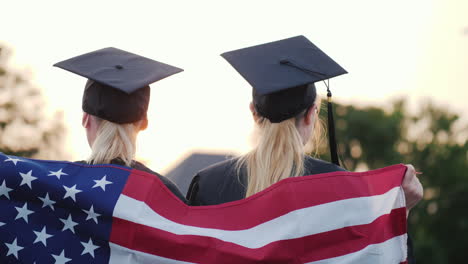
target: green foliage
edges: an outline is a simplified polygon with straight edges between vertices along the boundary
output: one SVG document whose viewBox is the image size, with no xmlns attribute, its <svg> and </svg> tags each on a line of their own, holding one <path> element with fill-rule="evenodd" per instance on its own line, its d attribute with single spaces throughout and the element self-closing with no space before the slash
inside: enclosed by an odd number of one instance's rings
<svg viewBox="0 0 468 264">
<path fill-rule="evenodd" d="M 375 107 L 358 108 L 348 105 L 335 105 L 335 116 L 340 156 L 346 168 L 352 171 L 358 169 L 373 169 L 397 163 L 410 163 L 424 173 L 419 177 L 425 189 L 424 198 L 412 211 L 409 220 L 409 231 L 415 241 L 415 252 L 418 263 L 457 264 L 465 263 L 468 258 L 468 180 L 468 131 L 467 126 L 461 127 L 461 122 L 459 116 L 447 110 L 428 103 L 415 115 L 408 114 L 403 101 L 396 101 L 390 111 Z M 326 110 L 322 115 L 322 119 L 326 119 Z M 328 159 L 327 153 L 321 158 Z"/>
<path fill-rule="evenodd" d="M 0 152 L 17 156 L 42 158 L 47 159 L 64 159 L 66 155 L 64 153 L 64 138 L 65 130 L 61 113 L 55 113 L 51 118 L 47 118 L 44 108 L 44 102 L 40 90 L 29 82 L 30 77 L 27 72 L 17 70 L 9 65 L 10 53 L 9 49 L 0 46 Z"/>
</svg>

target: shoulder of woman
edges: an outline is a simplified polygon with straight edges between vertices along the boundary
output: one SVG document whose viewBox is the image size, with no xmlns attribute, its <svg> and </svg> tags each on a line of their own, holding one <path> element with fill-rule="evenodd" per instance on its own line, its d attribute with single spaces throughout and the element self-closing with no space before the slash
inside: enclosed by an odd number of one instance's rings
<svg viewBox="0 0 468 264">
<path fill-rule="evenodd" d="M 198 172 L 192 180 L 187 194 L 187 198 L 192 205 L 206 205 L 217 204 L 234 200 L 242 199 L 242 196 L 244 192 L 244 186 L 241 184 L 237 175 L 237 169 L 236 164 L 239 158 L 233 158 L 212 165 Z"/>
<path fill-rule="evenodd" d="M 132 168 L 150 173 L 157 176 L 165 186 L 181 200 L 186 203 L 186 201 L 185 197 L 180 191 L 176 184 L 172 182 L 169 178 L 165 177 L 158 173 L 150 169 L 141 163 L 137 161 L 133 161 Z"/>
<path fill-rule="evenodd" d="M 227 172 L 230 172 L 236 170 L 236 164 L 238 160 L 238 158 L 231 158 L 224 161 L 219 162 L 209 166 L 199 171 L 197 174 L 198 175 L 203 178 L 211 177 L 222 178 L 221 174 L 225 176 Z"/>
<path fill-rule="evenodd" d="M 143 171 L 159 176 L 161 176 L 160 174 L 154 171 L 147 167 L 143 164 L 139 162 L 134 160 L 131 167 L 135 169 Z"/>
<path fill-rule="evenodd" d="M 330 172 L 341 171 L 346 171 L 343 168 L 332 163 L 322 160 L 310 157 L 311 156 L 306 156 L 305 161 L 305 173 L 308 174 L 317 174 Z"/>
</svg>

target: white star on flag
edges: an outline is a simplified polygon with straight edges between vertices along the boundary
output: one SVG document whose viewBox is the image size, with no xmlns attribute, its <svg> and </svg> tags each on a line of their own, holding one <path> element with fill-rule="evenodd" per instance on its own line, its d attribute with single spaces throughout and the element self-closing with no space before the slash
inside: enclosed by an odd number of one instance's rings
<svg viewBox="0 0 468 264">
<path fill-rule="evenodd" d="M 9 161 L 13 162 L 16 167 L 17 162 L 21 161 L 23 161 L 17 158 L 13 158 L 9 157 L 8 159 L 4 160 L 4 162 L 8 162 Z"/>
<path fill-rule="evenodd" d="M 32 189 L 31 184 L 32 181 L 37 179 L 37 177 L 32 176 L 32 170 L 31 170 L 27 173 L 19 173 L 22 178 L 22 183 L 21 181 L 20 186 L 27 184 L 28 185 L 30 189 Z"/>
<path fill-rule="evenodd" d="M 72 219 L 71 215 L 70 213 L 67 219 L 60 219 L 60 221 L 62 221 L 64 225 L 62 231 L 67 231 L 65 230 L 69 229 L 73 232 L 71 233 L 75 233 L 74 227 L 79 224 L 75 222 Z"/>
<path fill-rule="evenodd" d="M 91 237 L 87 243 L 83 242 L 79 242 L 83 245 L 84 248 L 83 251 L 81 255 L 83 255 L 87 253 L 91 255 L 94 259 L 94 250 L 95 250 L 100 247 L 95 245 L 94 245 L 91 239 Z"/>
<path fill-rule="evenodd" d="M 16 220 L 20 218 L 23 218 L 28 224 L 28 215 L 32 214 L 34 212 L 32 211 L 27 209 L 27 203 L 25 203 L 23 207 L 15 207 L 18 212 L 18 213 L 15 219 Z"/>
<path fill-rule="evenodd" d="M 82 211 L 86 212 L 87 216 L 86 220 L 93 219 L 97 224 L 98 222 L 97 217 L 101 216 L 100 215 L 100 214 L 95 213 L 93 207 L 93 206 L 92 204 L 90 210 L 84 210 Z"/>
<path fill-rule="evenodd" d="M 75 200 L 76 202 L 76 198 L 75 195 L 80 192 L 83 192 L 80 190 L 76 189 L 76 183 L 74 186 L 70 187 L 62 186 L 65 188 L 66 192 L 65 196 L 64 194 L 64 199 L 68 197 L 72 198 L 74 202 Z"/>
<path fill-rule="evenodd" d="M 53 255 L 52 253 L 52 255 L 55 260 L 55 264 L 64 264 L 72 260 L 73 259 L 67 258 L 65 256 L 64 251 L 63 249 L 60 255 Z"/>
<path fill-rule="evenodd" d="M 48 193 L 45 194 L 47 195 L 43 198 L 42 197 L 38 197 L 43 203 L 42 209 L 43 208 L 47 206 L 49 206 L 53 211 L 54 209 L 53 203 L 54 205 L 56 202 L 50 199 Z"/>
<path fill-rule="evenodd" d="M 46 227 L 44 226 L 41 232 L 33 231 L 35 233 L 36 237 L 35 242 L 34 240 L 33 244 L 40 242 L 42 242 L 47 248 L 46 239 L 47 239 L 53 236 L 51 235 L 46 233 Z"/>
<path fill-rule="evenodd" d="M 11 243 L 6 243 L 4 244 L 8 247 L 8 251 L 7 256 L 12 255 L 14 255 L 18 260 L 18 251 L 23 249 L 25 247 L 18 246 L 17 242 L 17 238 L 15 238 L 15 240 Z"/>
<path fill-rule="evenodd" d="M 8 197 L 6 198 L 10 199 L 9 192 L 11 192 L 13 189 L 7 187 L 5 183 L 5 179 L 2 184 L 1 186 L 0 184 L 0 197 L 3 196 Z"/>
<path fill-rule="evenodd" d="M 101 187 L 104 192 L 105 190 L 106 185 L 111 184 L 113 183 L 111 182 L 106 180 L 106 175 L 100 180 L 93 180 L 97 183 L 91 188 Z"/>
<path fill-rule="evenodd" d="M 59 170 L 54 172 L 53 171 L 49 171 L 50 175 L 49 173 L 48 176 L 56 176 L 59 180 L 61 176 L 64 175 L 69 175 L 66 173 L 62 172 L 62 169 Z"/>
<path fill-rule="evenodd" d="M 6 224 L 2 222 L 1 223 L 0 221 L 0 226 L 2 226 Z"/>
</svg>

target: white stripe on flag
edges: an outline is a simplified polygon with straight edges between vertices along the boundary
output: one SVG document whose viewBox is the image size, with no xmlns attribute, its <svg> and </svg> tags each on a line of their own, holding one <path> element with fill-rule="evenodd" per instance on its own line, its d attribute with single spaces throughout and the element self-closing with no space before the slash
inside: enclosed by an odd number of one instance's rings
<svg viewBox="0 0 468 264">
<path fill-rule="evenodd" d="M 194 235 L 212 237 L 228 242 L 234 243 L 247 248 L 259 248 L 275 241 L 298 238 L 350 226 L 368 224 L 382 215 L 390 213 L 392 209 L 405 207 L 404 198 L 400 187 L 395 187 L 384 194 L 375 196 L 347 199 L 296 210 L 256 226 L 249 229 L 232 231 L 183 225 L 165 218 L 155 212 L 143 202 L 134 199 L 124 195 L 120 196 L 114 210 L 114 216 L 119 218 L 180 235 Z"/>
<path fill-rule="evenodd" d="M 397 264 L 402 262 L 406 260 L 407 256 L 406 243 L 407 235 L 405 234 L 393 238 L 381 243 L 377 244 L 373 244 L 368 246 L 362 250 L 341 256 L 323 260 L 306 263 L 309 264 L 353 264 L 357 263 L 362 264 Z M 404 245 L 406 249 L 402 249 L 402 245 Z"/>
<path fill-rule="evenodd" d="M 155 264 L 153 263 L 162 264 L 193 264 L 195 263 L 175 260 L 162 257 L 126 248 L 119 245 L 113 243 L 109 243 L 110 247 L 110 255 L 109 264 L 136 264 L 134 263 L 142 264 Z"/>
</svg>

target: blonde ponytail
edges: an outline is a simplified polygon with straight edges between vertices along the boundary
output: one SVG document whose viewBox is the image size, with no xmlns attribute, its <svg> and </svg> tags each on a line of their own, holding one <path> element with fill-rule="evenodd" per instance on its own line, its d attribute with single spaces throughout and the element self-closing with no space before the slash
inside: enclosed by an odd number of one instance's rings
<svg viewBox="0 0 468 264">
<path fill-rule="evenodd" d="M 104 164 L 111 163 L 112 160 L 116 158 L 120 158 L 126 166 L 131 166 L 136 150 L 136 138 L 140 128 L 140 121 L 128 124 L 118 124 L 101 119 L 98 121 L 100 122 L 96 137 L 92 146 L 92 151 L 91 155 L 88 159 L 88 163 L 93 164 Z"/>
<path fill-rule="evenodd" d="M 238 171 L 244 166 L 247 170 L 248 185 L 247 186 L 246 197 L 250 196 L 285 178 L 300 176 L 304 173 L 304 148 L 302 139 L 296 127 L 296 118 L 292 118 L 279 123 L 271 123 L 267 118 L 261 118 L 258 123 L 260 127 L 261 133 L 257 147 L 247 154 L 241 157 L 237 164 Z"/>
</svg>

